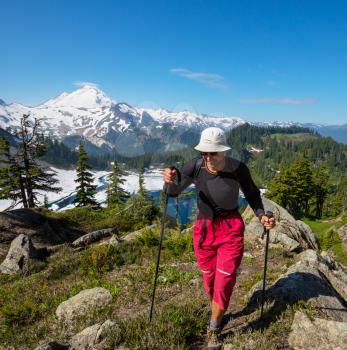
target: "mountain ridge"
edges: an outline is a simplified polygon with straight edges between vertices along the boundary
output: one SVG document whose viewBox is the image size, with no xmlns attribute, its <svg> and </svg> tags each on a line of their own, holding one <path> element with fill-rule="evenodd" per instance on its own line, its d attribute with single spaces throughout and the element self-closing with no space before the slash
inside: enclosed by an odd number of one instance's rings
<svg viewBox="0 0 347 350">
<path fill-rule="evenodd" d="M 41 128 L 45 135 L 68 143 L 75 148 L 82 137 L 95 146 L 104 150 L 116 150 L 120 155 L 133 156 L 157 150 L 164 151 L 181 148 L 197 141 L 200 133 L 205 127 L 215 126 L 227 131 L 246 123 L 263 126 L 277 126 L 306 125 L 292 122 L 282 122 L 276 121 L 267 123 L 263 122 L 255 123 L 235 116 L 225 117 L 217 117 L 205 114 L 199 114 L 187 111 L 171 112 L 163 108 L 157 109 L 150 109 L 135 107 L 125 102 L 118 102 L 110 98 L 95 85 L 85 84 L 70 93 L 65 92 L 35 107 L 30 107 L 17 103 L 6 104 L 3 100 L 0 101 L 0 127 L 10 132 L 18 129 L 21 116 L 30 113 L 32 117 L 41 119 Z M 336 126 L 335 134 L 339 136 L 339 141 L 344 140 L 344 132 Z M 323 126 L 310 124 L 315 129 Z M 188 131 L 190 137 L 186 136 Z"/>
</svg>

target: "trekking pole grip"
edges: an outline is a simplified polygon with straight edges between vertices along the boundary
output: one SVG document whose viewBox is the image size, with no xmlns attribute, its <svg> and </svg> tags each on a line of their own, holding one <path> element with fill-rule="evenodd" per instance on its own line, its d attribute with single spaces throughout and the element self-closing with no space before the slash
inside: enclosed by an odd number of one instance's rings
<svg viewBox="0 0 347 350">
<path fill-rule="evenodd" d="M 274 217 L 273 212 L 271 211 L 266 211 L 265 216 L 269 218 L 269 219 Z M 264 230 L 261 238 L 263 239 L 266 233 L 267 234 L 269 233 L 269 229 L 268 231 L 264 226 Z"/>
</svg>

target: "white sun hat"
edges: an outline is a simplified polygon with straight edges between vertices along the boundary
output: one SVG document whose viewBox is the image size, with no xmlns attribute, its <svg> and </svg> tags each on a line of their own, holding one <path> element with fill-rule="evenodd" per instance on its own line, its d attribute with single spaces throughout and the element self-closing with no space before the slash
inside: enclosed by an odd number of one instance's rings
<svg viewBox="0 0 347 350">
<path fill-rule="evenodd" d="M 231 149 L 231 147 L 227 145 L 226 138 L 226 137 L 223 130 L 219 128 L 215 127 L 211 127 L 207 128 L 202 131 L 199 144 L 195 147 L 194 148 L 199 151 L 202 152 L 219 152 L 226 151 Z"/>
</svg>

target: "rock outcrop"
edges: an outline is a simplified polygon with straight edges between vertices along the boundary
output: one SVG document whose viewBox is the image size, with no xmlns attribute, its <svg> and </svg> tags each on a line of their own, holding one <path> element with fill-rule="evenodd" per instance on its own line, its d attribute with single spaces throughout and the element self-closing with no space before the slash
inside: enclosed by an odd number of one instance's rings
<svg viewBox="0 0 347 350">
<path fill-rule="evenodd" d="M 263 198 L 264 207 L 266 211 L 272 211 L 276 220 L 276 225 L 270 232 L 270 242 L 275 244 L 280 243 L 286 250 L 291 251 L 307 249 L 318 249 L 319 246 L 317 238 L 314 232 L 304 222 L 297 220 L 284 209 L 269 199 Z M 246 222 L 246 234 L 252 235 L 260 238 L 263 232 L 263 227 L 253 213 L 252 209 L 249 206 L 243 214 L 243 217 Z"/>
<path fill-rule="evenodd" d="M 63 322 L 67 324 L 71 324 L 75 321 L 85 316 L 94 309 L 104 307 L 110 303 L 112 299 L 111 293 L 107 289 L 99 287 L 96 288 L 84 290 L 59 305 L 56 311 L 56 315 L 59 321 Z"/>
<path fill-rule="evenodd" d="M 288 341 L 290 346 L 295 350 L 345 350 L 347 347 L 347 322 L 339 322 L 317 318 L 311 320 L 307 315 L 302 312 L 296 312 L 292 326 L 292 331 L 289 336 Z"/>
<path fill-rule="evenodd" d="M 23 272 L 28 269 L 29 260 L 38 258 L 40 254 L 34 247 L 30 238 L 23 234 L 21 234 L 11 242 L 10 248 L 5 259 L 0 266 L 0 272 L 8 274 L 14 274 L 18 272 Z"/>
<path fill-rule="evenodd" d="M 70 242 L 80 236 L 80 233 L 70 228 L 68 229 L 64 227 L 61 222 L 57 222 L 53 219 L 49 219 L 40 213 L 40 209 L 29 209 L 23 208 L 4 212 L 0 212 L 0 243 L 9 243 L 19 235 L 24 234 L 30 237 L 34 244 L 47 246 L 61 244 L 66 242 Z"/>
<path fill-rule="evenodd" d="M 88 327 L 79 333 L 74 336 L 70 339 L 70 346 L 69 350 L 80 350 L 97 349 L 101 349 L 107 337 L 111 332 L 116 330 L 118 326 L 113 322 L 108 320 L 103 323 L 99 323 Z"/>
<path fill-rule="evenodd" d="M 320 255 L 312 250 L 308 250 L 301 253 L 298 257 L 299 261 L 290 267 L 287 272 L 278 278 L 266 291 L 266 299 L 268 303 L 273 304 L 272 308 L 277 309 L 281 309 L 300 301 L 306 301 L 318 309 L 329 319 L 342 322 L 347 322 L 346 304 L 347 290 L 347 277 L 345 269 L 337 263 L 329 255 Z M 260 302 L 261 290 L 261 282 L 253 287 L 249 295 L 250 298 L 249 305 L 254 305 Z"/>
<path fill-rule="evenodd" d="M 107 228 L 109 229 L 105 229 L 94 231 L 80 237 L 72 243 L 72 246 L 76 248 L 79 247 L 85 247 L 104 238 L 108 237 L 118 232 L 117 228 Z"/>
</svg>

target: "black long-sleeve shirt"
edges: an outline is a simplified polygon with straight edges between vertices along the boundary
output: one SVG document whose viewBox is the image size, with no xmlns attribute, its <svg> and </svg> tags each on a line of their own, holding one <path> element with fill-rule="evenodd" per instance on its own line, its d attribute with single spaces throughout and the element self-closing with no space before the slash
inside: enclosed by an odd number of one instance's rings
<svg viewBox="0 0 347 350">
<path fill-rule="evenodd" d="M 176 196 L 191 184 L 194 183 L 197 189 L 198 199 L 198 208 L 200 213 L 207 217 L 215 217 L 219 211 L 236 211 L 238 207 L 239 188 L 244 194 L 246 199 L 257 216 L 264 214 L 264 209 L 259 190 L 254 183 L 250 174 L 248 167 L 242 162 L 230 157 L 226 157 L 225 160 L 226 161 L 224 169 L 216 174 L 209 173 L 203 161 L 200 171 L 196 174 L 196 165 L 197 159 L 194 159 L 185 164 L 181 171 L 181 180 L 179 184 L 171 184 L 167 186 L 168 195 Z"/>
</svg>

